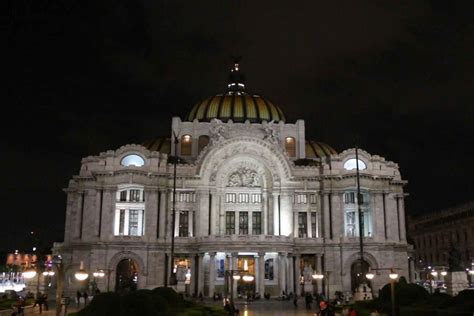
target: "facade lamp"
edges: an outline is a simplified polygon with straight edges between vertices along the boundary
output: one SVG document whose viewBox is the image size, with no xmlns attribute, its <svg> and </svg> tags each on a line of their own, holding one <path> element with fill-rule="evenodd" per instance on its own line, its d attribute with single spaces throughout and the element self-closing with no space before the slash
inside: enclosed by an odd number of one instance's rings
<svg viewBox="0 0 474 316">
<path fill-rule="evenodd" d="M 237 281 L 240 280 L 241 276 L 239 275 L 233 275 L 232 278 Z"/>
<path fill-rule="evenodd" d="M 375 276 L 375 274 L 370 271 L 366 274 L 366 278 L 369 280 L 372 280 Z"/>
<path fill-rule="evenodd" d="M 50 270 L 46 271 L 45 270 L 42 274 L 44 275 L 42 276 L 49 276 L 51 277 L 55 275 L 55 272 Z"/>
<path fill-rule="evenodd" d="M 324 278 L 324 275 L 320 273 L 316 273 L 312 275 L 312 278 L 315 279 L 320 280 Z"/>
<path fill-rule="evenodd" d="M 85 271 L 83 261 L 80 262 L 80 267 L 79 271 L 75 273 L 75 278 L 80 281 L 82 281 L 86 280 L 89 276 L 87 272 Z"/>
<path fill-rule="evenodd" d="M 29 279 L 33 278 L 35 277 L 37 273 L 35 269 L 32 267 L 28 267 L 22 274 L 24 278 Z"/>
<path fill-rule="evenodd" d="M 474 270 L 470 269 L 472 270 L 470 270 L 467 272 L 471 275 L 474 275 Z"/>
<path fill-rule="evenodd" d="M 102 270 L 98 270 L 94 272 L 93 271 L 93 276 L 97 278 L 97 277 L 99 278 L 103 278 L 105 276 L 105 272 Z"/>
<path fill-rule="evenodd" d="M 254 276 L 252 275 L 245 275 L 241 278 L 246 282 L 252 282 L 254 280 Z"/>
<path fill-rule="evenodd" d="M 390 279 L 394 280 L 398 278 L 398 274 L 396 273 L 392 270 L 389 275 Z"/>
<path fill-rule="evenodd" d="M 434 278 L 435 277 L 438 275 L 438 272 L 436 271 L 432 271 L 431 274 Z"/>
<path fill-rule="evenodd" d="M 447 275 L 447 271 L 443 271 L 439 273 L 443 276 L 443 277 Z"/>
</svg>

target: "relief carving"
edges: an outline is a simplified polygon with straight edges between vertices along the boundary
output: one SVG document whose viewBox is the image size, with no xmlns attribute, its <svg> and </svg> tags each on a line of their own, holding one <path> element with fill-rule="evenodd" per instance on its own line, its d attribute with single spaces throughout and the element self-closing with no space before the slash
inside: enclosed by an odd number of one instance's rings
<svg viewBox="0 0 474 316">
<path fill-rule="evenodd" d="M 254 170 L 245 167 L 241 167 L 235 172 L 230 175 L 228 181 L 227 186 L 230 187 L 259 187 L 260 185 L 260 179 L 257 172 Z"/>
</svg>

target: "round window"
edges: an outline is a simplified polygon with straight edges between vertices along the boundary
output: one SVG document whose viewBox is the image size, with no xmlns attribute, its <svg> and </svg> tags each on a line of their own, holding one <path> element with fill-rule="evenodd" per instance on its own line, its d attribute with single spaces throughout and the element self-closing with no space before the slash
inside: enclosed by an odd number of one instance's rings
<svg viewBox="0 0 474 316">
<path fill-rule="evenodd" d="M 344 169 L 348 170 L 352 170 L 357 168 L 357 160 L 354 158 L 350 158 L 352 159 L 348 159 L 344 164 Z M 359 158 L 358 163 L 359 170 L 363 170 L 367 168 L 365 163 L 361 160 Z"/>
<path fill-rule="evenodd" d="M 144 159 L 138 155 L 134 154 L 132 154 L 125 156 L 121 161 L 121 165 L 126 166 L 133 166 L 140 167 L 144 165 L 145 163 Z"/>
</svg>

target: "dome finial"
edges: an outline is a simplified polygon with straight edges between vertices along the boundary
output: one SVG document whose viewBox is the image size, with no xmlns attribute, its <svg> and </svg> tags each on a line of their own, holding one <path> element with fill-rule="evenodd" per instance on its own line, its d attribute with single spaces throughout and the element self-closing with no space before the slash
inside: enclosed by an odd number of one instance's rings
<svg viewBox="0 0 474 316">
<path fill-rule="evenodd" d="M 228 86 L 228 90 L 229 92 L 238 91 L 243 91 L 245 90 L 245 86 L 244 82 L 245 80 L 245 76 L 240 72 L 239 68 L 239 62 L 241 61 L 242 57 L 243 56 L 233 56 L 232 58 L 234 62 L 233 68 L 231 70 L 229 76 Z"/>
</svg>

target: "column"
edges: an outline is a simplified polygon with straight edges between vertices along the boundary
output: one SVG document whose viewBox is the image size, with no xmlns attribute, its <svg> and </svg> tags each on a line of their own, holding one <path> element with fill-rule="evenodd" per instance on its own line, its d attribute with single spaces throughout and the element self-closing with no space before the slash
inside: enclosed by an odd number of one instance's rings
<svg viewBox="0 0 474 316">
<path fill-rule="evenodd" d="M 315 270 L 316 268 L 316 273 L 322 273 L 321 264 L 321 255 L 319 254 L 315 254 L 316 260 L 316 265 Z M 319 279 L 317 279 L 316 282 L 316 289 L 317 293 L 322 293 L 322 281 Z"/>
<path fill-rule="evenodd" d="M 102 203 L 101 198 L 102 194 L 103 194 L 101 189 L 98 189 L 96 192 L 96 206 L 95 217 L 94 222 L 98 224 L 97 225 L 95 228 L 95 236 L 100 237 L 101 231 L 101 226 L 100 228 L 101 222 L 101 213 Z"/>
<path fill-rule="evenodd" d="M 196 277 L 197 276 L 196 269 L 196 264 L 197 266 L 196 259 L 196 254 L 192 253 L 190 255 L 190 264 L 191 274 L 190 291 L 191 297 L 194 293 L 195 294 L 197 295 L 196 290 L 197 286 L 197 282 Z"/>
<path fill-rule="evenodd" d="M 287 272 L 288 280 L 287 284 L 288 292 L 293 292 L 293 295 L 295 292 L 294 273 L 294 264 L 293 260 L 294 256 L 292 255 L 288 255 L 287 262 Z"/>
<path fill-rule="evenodd" d="M 313 237 L 312 234 L 311 217 L 311 211 L 309 211 L 305 214 L 307 214 L 307 224 L 306 222 L 307 230 L 307 234 L 308 238 L 312 238 Z"/>
<path fill-rule="evenodd" d="M 399 197 L 399 215 L 400 235 L 400 240 L 405 241 L 406 239 L 406 229 L 405 214 L 404 199 L 403 195 Z"/>
<path fill-rule="evenodd" d="M 236 270 L 238 269 L 238 254 L 237 252 L 233 252 L 230 257 L 231 261 L 231 269 Z M 234 280 L 233 283 L 233 287 L 232 292 L 233 290 L 233 294 L 234 300 L 237 296 L 237 290 L 238 282 Z"/>
<path fill-rule="evenodd" d="M 287 272 L 286 263 L 287 253 L 283 252 L 279 252 L 279 277 L 280 291 L 279 295 L 281 295 L 284 290 L 286 294 L 287 292 L 287 287 L 286 280 L 287 282 L 286 270 Z"/>
<path fill-rule="evenodd" d="M 266 192 L 266 204 L 268 208 L 268 234 L 272 235 L 276 235 L 276 233 L 274 229 L 275 225 L 274 207 L 273 202 L 274 201 L 272 193 Z"/>
<path fill-rule="evenodd" d="M 195 236 L 194 233 L 194 228 L 193 230 L 194 224 L 194 219 L 193 221 L 194 215 L 194 210 L 190 210 L 188 213 L 188 232 L 189 232 L 188 236 L 191 237 Z"/>
<path fill-rule="evenodd" d="M 219 221 L 218 226 L 219 224 L 219 229 L 220 235 L 224 235 L 225 233 L 225 216 L 224 199 L 224 195 L 223 193 L 219 193 L 218 197 L 219 201 Z"/>
<path fill-rule="evenodd" d="M 262 298 L 265 292 L 265 260 L 264 255 L 265 257 L 265 252 L 259 252 L 258 255 L 258 275 L 257 290 L 261 296 Z"/>
<path fill-rule="evenodd" d="M 195 223 L 196 232 L 194 232 L 194 236 L 205 236 L 209 235 L 209 207 L 210 209 L 209 200 L 209 192 L 202 190 L 198 190 L 197 194 L 198 200 L 198 206 L 195 217 L 196 225 Z"/>
<path fill-rule="evenodd" d="M 201 293 L 204 295 L 203 291 L 204 287 L 204 253 L 199 253 L 198 256 L 198 275 L 197 273 L 198 281 L 197 279 L 198 283 L 197 289 L 198 287 L 198 292 L 197 294 Z"/>
<path fill-rule="evenodd" d="M 293 229 L 294 235 L 293 233 L 294 238 L 298 238 L 299 237 L 299 233 L 298 224 L 299 224 L 298 217 L 298 213 L 300 213 L 296 210 L 295 209 L 293 213 L 294 221 L 293 219 L 294 226 L 293 224 Z"/>
<path fill-rule="evenodd" d="M 210 255 L 209 268 L 209 297 L 211 297 L 214 295 L 215 289 L 215 280 L 216 276 L 215 275 L 216 271 L 215 264 L 215 260 L 216 252 L 210 252 L 209 255 Z"/>
<path fill-rule="evenodd" d="M 146 237 L 147 235 L 147 240 L 156 240 L 157 219 L 158 213 L 157 215 L 158 201 L 158 194 L 156 190 L 146 189 L 145 192 L 145 198 L 146 196 L 145 204 L 144 219 L 145 227 L 143 227 L 143 232 Z"/>
<path fill-rule="evenodd" d="M 219 215 L 218 210 L 218 196 L 215 192 L 211 192 L 211 219 L 210 221 L 211 225 L 210 229 L 211 233 L 211 235 L 217 235 L 218 233 L 218 219 Z"/>
<path fill-rule="evenodd" d="M 329 206 L 329 197 L 327 193 L 322 194 L 323 206 L 324 207 L 322 216 L 323 222 L 323 237 L 327 239 L 331 238 L 330 237 L 330 225 Z"/>
<path fill-rule="evenodd" d="M 273 209 L 274 229 L 274 235 L 281 235 L 279 224 L 280 225 L 279 219 L 280 221 L 279 206 L 278 200 L 279 196 L 279 193 L 273 193 Z"/>
<path fill-rule="evenodd" d="M 332 208 L 332 221 L 333 235 L 333 239 L 339 240 L 341 236 L 344 236 L 344 213 L 343 194 L 339 192 L 331 194 L 332 200 L 331 204 Z"/>
<path fill-rule="evenodd" d="M 113 235 L 114 223 L 115 211 L 114 207 L 115 199 L 115 191 L 108 189 L 104 189 L 103 194 L 103 202 L 102 217 L 101 240 L 109 240 Z"/>
<path fill-rule="evenodd" d="M 301 258 L 300 254 L 295 254 L 295 273 L 296 291 L 296 295 L 301 296 L 300 275 L 301 275 L 300 266 L 300 262 Z"/>
<path fill-rule="evenodd" d="M 159 225 L 159 238 L 165 238 L 168 236 L 166 230 L 166 215 L 168 212 L 167 205 L 167 201 L 168 197 L 167 196 L 166 191 L 162 190 L 159 192 L 160 196 L 160 200 Z"/>
<path fill-rule="evenodd" d="M 267 192 L 265 191 L 263 192 L 262 193 L 262 208 L 263 206 L 262 213 L 262 217 L 263 233 L 264 235 L 268 235 L 268 213 L 267 196 Z M 260 294 L 263 296 L 263 293 Z"/>
<path fill-rule="evenodd" d="M 285 193 L 280 195 L 280 224 L 281 230 L 280 235 L 289 236 L 291 235 L 293 229 L 292 228 L 294 224 L 293 218 L 293 214 L 291 196 L 289 192 L 283 192 Z"/>
</svg>

